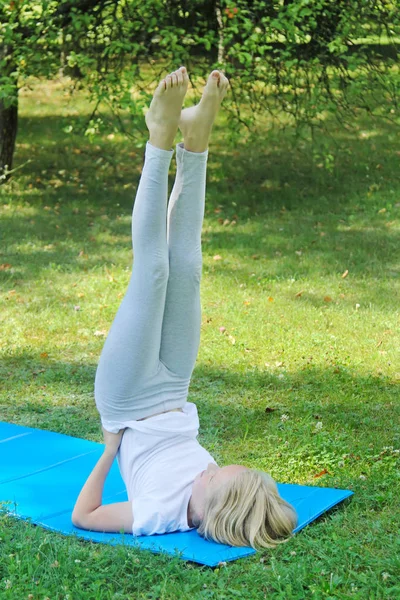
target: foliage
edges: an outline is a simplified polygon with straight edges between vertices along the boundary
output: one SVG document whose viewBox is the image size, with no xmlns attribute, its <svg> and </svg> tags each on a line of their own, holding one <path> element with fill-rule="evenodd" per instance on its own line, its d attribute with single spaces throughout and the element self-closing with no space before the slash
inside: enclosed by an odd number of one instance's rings
<svg viewBox="0 0 400 600">
<path fill-rule="evenodd" d="M 327 114 L 335 114 L 344 127 L 350 128 L 358 111 L 367 111 L 371 117 L 384 118 L 398 125 L 397 105 L 400 78 L 397 60 L 397 45 L 400 34 L 400 14 L 396 9 L 396 3 L 389 0 L 354 0 L 342 4 L 327 0 L 287 0 L 280 2 L 237 0 L 194 0 L 188 5 L 182 0 L 10 0 L 0 0 L 0 98 L 6 106 L 17 102 L 14 84 L 21 88 L 29 75 L 52 77 L 63 67 L 79 79 L 96 105 L 86 127 L 90 130 L 111 127 L 95 117 L 101 103 L 113 109 L 116 125 L 128 135 L 132 127 L 124 129 L 120 113 L 127 110 L 133 119 L 141 116 L 152 94 L 143 82 L 148 81 L 147 67 L 154 69 L 153 80 L 185 63 L 192 75 L 204 74 L 212 68 L 221 68 L 231 81 L 230 136 L 237 139 L 243 132 L 238 124 L 255 132 L 259 121 L 269 112 L 282 128 L 294 124 L 298 129 L 306 124 L 314 130 L 323 127 Z M 133 81 L 139 91 L 132 95 Z M 243 116 L 244 105 L 252 109 Z"/>
</svg>

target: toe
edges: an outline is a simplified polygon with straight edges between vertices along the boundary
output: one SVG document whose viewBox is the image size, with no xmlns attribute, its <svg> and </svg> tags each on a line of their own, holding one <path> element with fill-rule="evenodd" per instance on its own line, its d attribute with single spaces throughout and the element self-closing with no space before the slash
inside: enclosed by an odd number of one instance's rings
<svg viewBox="0 0 400 600">
<path fill-rule="evenodd" d="M 158 86 L 157 91 L 161 93 L 165 91 L 167 88 L 167 84 L 166 79 L 162 79 L 164 80 L 161 80 Z"/>
<path fill-rule="evenodd" d="M 176 73 L 177 77 L 178 85 L 182 85 L 183 83 L 183 74 L 181 70 L 179 69 Z"/>
<path fill-rule="evenodd" d="M 208 81 L 213 87 L 216 86 L 218 86 L 220 82 L 220 76 L 219 72 L 215 70 L 210 75 Z"/>
</svg>

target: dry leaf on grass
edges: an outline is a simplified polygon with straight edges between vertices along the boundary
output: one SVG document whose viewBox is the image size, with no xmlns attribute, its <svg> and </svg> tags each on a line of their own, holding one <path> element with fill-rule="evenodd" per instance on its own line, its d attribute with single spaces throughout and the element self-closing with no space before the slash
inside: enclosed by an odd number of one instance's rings
<svg viewBox="0 0 400 600">
<path fill-rule="evenodd" d="M 323 469 L 322 471 L 315 475 L 314 474 L 314 478 L 318 478 L 326 474 L 330 474 L 328 470 L 327 469 Z"/>
</svg>

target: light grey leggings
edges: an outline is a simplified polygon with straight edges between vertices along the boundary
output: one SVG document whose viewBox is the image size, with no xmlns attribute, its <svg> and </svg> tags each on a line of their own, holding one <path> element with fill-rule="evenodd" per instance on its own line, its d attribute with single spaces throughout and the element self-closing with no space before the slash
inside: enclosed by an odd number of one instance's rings
<svg viewBox="0 0 400 600">
<path fill-rule="evenodd" d="M 131 421 L 174 408 L 180 408 L 185 404 L 191 377 L 199 350 L 201 321 L 200 286 L 202 267 L 201 234 L 205 204 L 206 173 L 208 150 L 202 153 L 193 153 L 184 149 L 183 142 L 176 146 L 177 172 L 169 203 L 167 221 L 168 173 L 174 150 L 167 151 L 154 147 L 147 141 L 144 163 L 132 214 L 132 240 L 134 260 L 129 286 L 112 324 L 100 357 L 95 380 L 95 402 L 105 429 L 115 433 Z"/>
</svg>

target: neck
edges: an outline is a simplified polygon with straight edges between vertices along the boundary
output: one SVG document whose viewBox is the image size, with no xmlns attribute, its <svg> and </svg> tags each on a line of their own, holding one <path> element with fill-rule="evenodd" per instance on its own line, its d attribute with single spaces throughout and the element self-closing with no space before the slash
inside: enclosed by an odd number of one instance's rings
<svg viewBox="0 0 400 600">
<path fill-rule="evenodd" d="M 196 526 L 194 522 L 196 520 L 192 505 L 192 495 L 189 500 L 187 511 L 187 518 L 188 526 L 190 527 L 194 527 Z"/>
</svg>

